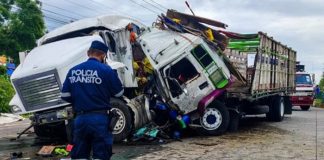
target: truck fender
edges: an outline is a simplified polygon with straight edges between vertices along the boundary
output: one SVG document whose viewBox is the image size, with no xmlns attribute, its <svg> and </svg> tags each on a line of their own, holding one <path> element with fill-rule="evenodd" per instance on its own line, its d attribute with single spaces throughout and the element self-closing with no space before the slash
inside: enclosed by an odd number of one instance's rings
<svg viewBox="0 0 324 160">
<path fill-rule="evenodd" d="M 198 103 L 197 110 L 200 115 L 203 115 L 206 108 L 206 107 L 216 100 L 216 98 L 222 95 L 225 90 L 226 89 L 218 89 L 220 90 L 215 90 L 206 96 L 201 99 Z"/>
</svg>

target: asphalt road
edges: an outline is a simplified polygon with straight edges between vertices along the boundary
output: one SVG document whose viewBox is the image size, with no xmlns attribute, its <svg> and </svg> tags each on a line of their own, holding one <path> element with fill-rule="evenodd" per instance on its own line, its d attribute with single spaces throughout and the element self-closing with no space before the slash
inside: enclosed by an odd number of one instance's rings
<svg viewBox="0 0 324 160">
<path fill-rule="evenodd" d="M 313 108 L 309 111 L 301 111 L 297 106 L 292 115 L 286 116 L 283 122 L 276 123 L 272 122 L 267 122 L 264 116 L 250 116 L 243 119 L 240 125 L 239 131 L 234 133 L 228 133 L 224 135 L 216 137 L 206 137 L 192 136 L 183 138 L 181 142 L 177 141 L 165 144 L 146 144 L 140 143 L 131 145 L 119 144 L 114 145 L 114 153 L 113 160 L 122 159 L 148 159 L 152 160 L 157 159 L 231 159 L 299 159 L 324 159 L 324 109 Z M 51 157 L 43 158 L 35 155 L 38 150 L 44 145 L 52 144 L 59 145 L 63 142 L 37 139 L 33 133 L 25 135 L 19 140 L 11 141 L 10 139 L 16 136 L 16 133 L 21 131 L 29 125 L 29 121 L 25 120 L 8 124 L 4 124 L 0 125 L 0 159 L 8 159 L 11 152 L 23 152 L 24 158 L 37 159 L 60 159 L 56 157 Z"/>
</svg>

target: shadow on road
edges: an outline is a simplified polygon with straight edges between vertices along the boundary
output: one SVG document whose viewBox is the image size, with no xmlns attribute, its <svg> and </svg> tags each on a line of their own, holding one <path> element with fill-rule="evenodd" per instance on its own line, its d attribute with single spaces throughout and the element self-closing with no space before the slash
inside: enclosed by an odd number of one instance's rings
<svg viewBox="0 0 324 160">
<path fill-rule="evenodd" d="M 49 159 L 47 158 L 43 158 L 35 155 L 42 146 L 47 145 L 64 145 L 67 143 L 59 139 L 51 139 L 37 138 L 32 132 L 31 134 L 22 136 L 22 138 L 18 140 L 12 141 L 8 137 L 4 138 L 0 138 L 0 157 L 8 157 L 11 152 L 15 152 L 19 151 L 23 152 L 24 156 L 33 159 Z M 113 160 L 126 159 L 131 159 L 152 152 L 163 150 L 162 143 L 151 142 L 147 141 L 138 141 L 140 142 L 114 144 L 113 151 L 115 153 L 112 158 Z M 230 139 L 234 138 L 242 133 L 247 133 L 245 132 L 256 134 L 263 134 L 269 132 L 284 133 L 280 129 L 269 125 L 267 125 L 268 121 L 265 115 L 260 115 L 256 116 L 247 116 L 241 119 L 239 129 L 236 133 L 228 133 L 224 136 L 220 136 L 223 138 L 229 137 Z M 193 138 L 199 141 L 200 137 L 203 139 L 207 137 L 202 137 L 192 130 L 188 129 L 186 132 L 182 134 L 182 139 L 184 140 Z M 50 159 L 58 159 L 57 157 L 53 157 Z M 295 111 L 301 111 L 300 109 Z"/>
</svg>

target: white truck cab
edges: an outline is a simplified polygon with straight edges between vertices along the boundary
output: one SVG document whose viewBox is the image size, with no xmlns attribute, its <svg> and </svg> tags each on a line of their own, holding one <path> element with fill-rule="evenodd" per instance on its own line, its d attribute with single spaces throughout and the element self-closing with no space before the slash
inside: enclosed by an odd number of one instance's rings
<svg viewBox="0 0 324 160">
<path fill-rule="evenodd" d="M 110 48 L 110 54 L 116 54 L 116 52 L 123 52 L 122 63 L 129 65 L 132 62 L 131 57 L 130 44 L 127 40 L 129 36 L 125 28 L 129 23 L 133 23 L 140 27 L 144 27 L 144 25 L 131 19 L 119 16 L 103 16 L 99 17 L 85 19 L 68 24 L 50 32 L 38 40 L 38 46 L 28 53 L 25 60 L 18 66 L 11 78 L 17 93 L 10 103 L 14 112 L 19 114 L 45 110 L 66 105 L 57 95 L 59 93 L 61 86 L 69 69 L 77 64 L 87 60 L 87 51 L 92 41 L 95 40 L 104 41 L 105 43 L 115 43 L 114 48 L 109 44 Z M 137 85 L 135 80 L 131 80 L 132 72 L 132 67 L 130 71 L 122 75 L 125 87 L 134 87 Z M 112 68 L 116 69 L 124 66 L 118 63 L 108 60 Z"/>
<path fill-rule="evenodd" d="M 303 110 L 309 110 L 311 105 L 313 105 L 314 97 L 314 85 L 311 74 L 307 72 L 303 71 L 298 71 L 300 72 L 296 72 L 296 82 L 295 80 L 296 86 L 296 90 L 291 96 L 291 101 L 294 106 L 301 106 L 299 107 Z"/>
</svg>

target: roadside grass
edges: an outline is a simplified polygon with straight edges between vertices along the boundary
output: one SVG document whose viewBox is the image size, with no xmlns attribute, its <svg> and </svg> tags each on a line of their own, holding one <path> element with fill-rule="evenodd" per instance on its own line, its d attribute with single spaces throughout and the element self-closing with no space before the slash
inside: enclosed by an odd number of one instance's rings
<svg viewBox="0 0 324 160">
<path fill-rule="evenodd" d="M 323 99 L 322 99 L 316 98 L 318 99 L 314 99 L 313 106 L 315 107 L 324 108 L 324 106 Z"/>
<path fill-rule="evenodd" d="M 21 114 L 20 116 L 26 119 L 28 119 L 34 114 L 30 113 L 25 113 L 27 114 Z"/>
</svg>

